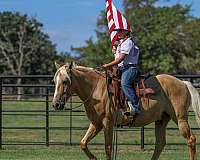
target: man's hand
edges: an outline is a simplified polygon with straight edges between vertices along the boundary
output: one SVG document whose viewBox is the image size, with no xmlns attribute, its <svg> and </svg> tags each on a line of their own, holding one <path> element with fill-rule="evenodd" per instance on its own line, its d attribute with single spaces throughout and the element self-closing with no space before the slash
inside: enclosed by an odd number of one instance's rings
<svg viewBox="0 0 200 160">
<path fill-rule="evenodd" d="M 108 70 L 112 67 L 108 64 L 104 64 L 103 66 L 102 64 L 102 68 L 105 70 Z"/>
<path fill-rule="evenodd" d="M 111 62 L 107 64 L 102 65 L 102 68 L 106 70 L 112 70 L 112 66 L 114 66 L 118 64 L 124 60 L 126 56 L 127 55 L 122 53 L 119 58 L 118 58 Z"/>
</svg>

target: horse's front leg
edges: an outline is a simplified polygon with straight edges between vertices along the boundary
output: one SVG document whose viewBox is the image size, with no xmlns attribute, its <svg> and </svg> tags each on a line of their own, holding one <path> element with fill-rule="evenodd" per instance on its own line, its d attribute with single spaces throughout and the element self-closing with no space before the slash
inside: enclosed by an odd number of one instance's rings
<svg viewBox="0 0 200 160">
<path fill-rule="evenodd" d="M 111 160 L 112 154 L 112 149 L 113 133 L 113 121 L 108 119 L 109 118 L 105 118 L 103 122 L 104 128 L 105 144 L 105 149 L 107 160 Z"/>
<path fill-rule="evenodd" d="M 100 130 L 101 132 L 102 126 L 95 126 L 95 125 L 91 123 L 85 135 L 81 141 L 80 146 L 81 148 L 85 153 L 90 160 L 96 160 L 96 158 L 89 150 L 87 146 L 88 142 L 96 136 L 99 132 Z"/>
</svg>

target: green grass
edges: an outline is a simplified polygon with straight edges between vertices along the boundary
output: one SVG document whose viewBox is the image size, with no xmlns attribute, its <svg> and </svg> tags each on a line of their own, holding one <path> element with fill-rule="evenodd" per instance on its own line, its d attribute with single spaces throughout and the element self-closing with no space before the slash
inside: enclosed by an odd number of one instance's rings
<svg viewBox="0 0 200 160">
<path fill-rule="evenodd" d="M 0 152 L 1 154 L 0 159 L 3 160 L 85 160 L 87 159 L 85 155 L 78 147 L 74 146 L 71 147 L 67 146 L 65 147 L 52 147 L 46 148 L 42 147 L 32 148 L 9 148 L 5 149 Z M 117 158 L 119 160 L 146 160 L 150 159 L 153 153 L 153 149 L 147 149 L 141 152 L 138 148 L 130 147 L 123 146 L 118 149 Z M 188 152 L 186 147 L 182 147 L 178 149 L 165 149 L 162 153 L 160 159 L 161 160 L 188 160 Z M 91 148 L 93 153 L 94 153 L 99 160 L 106 160 L 105 155 L 102 146 L 93 146 L 89 148 Z"/>
<path fill-rule="evenodd" d="M 75 160 L 79 159 L 81 160 L 85 160 L 86 158 L 85 154 L 81 151 L 80 152 L 79 146 L 52 146 L 48 147 L 40 146 L 16 146 L 8 145 L 3 147 L 3 150 L 0 151 L 0 160 L 45 160 L 66 160 L 70 159 Z M 140 151 L 140 128 L 136 128 L 136 131 L 124 131 L 118 132 L 118 143 L 126 143 L 130 144 L 130 145 L 120 145 L 118 148 L 118 159 L 123 160 L 135 159 L 138 160 L 145 160 L 150 159 L 153 152 L 154 144 L 155 139 L 154 130 L 145 130 L 145 143 L 152 144 L 152 145 L 145 145 L 145 151 Z M 160 160 L 168 160 L 166 159 L 175 160 L 181 160 L 188 159 L 188 149 L 184 138 L 180 135 L 178 130 L 167 130 L 167 143 L 182 143 L 186 145 L 179 146 L 181 145 L 167 145 L 165 149 L 162 153 Z M 19 142 L 26 142 L 30 141 L 37 142 L 45 142 L 45 130 L 23 130 L 15 129 L 11 130 L 5 129 L 3 131 L 3 142 L 10 143 Z M 3 115 L 3 127 L 45 127 L 45 116 L 33 116 L 28 115 L 24 116 L 20 115 Z M 3 102 L 3 110 L 45 110 L 45 102 Z M 70 127 L 69 121 L 70 117 L 68 116 L 55 116 L 55 114 L 62 115 L 69 115 L 69 113 L 57 112 L 59 113 L 50 113 L 49 123 L 50 127 Z M 69 143 L 70 139 L 69 130 L 50 130 L 49 135 L 50 143 L 57 142 Z M 86 116 L 76 116 L 72 118 L 73 127 L 88 127 L 89 122 Z M 105 159 L 104 145 L 90 145 L 89 147 L 91 148 L 93 153 L 100 159 Z M 72 135 L 72 143 L 79 144 L 80 140 L 84 135 L 86 131 L 84 130 L 73 130 Z M 104 139 L 103 132 L 99 132 L 101 133 L 95 137 L 91 143 L 104 143 Z M 194 117 L 192 116 L 189 121 L 192 128 L 198 127 Z M 167 127 L 173 128 L 178 127 L 171 121 Z M 195 131 L 194 132 L 197 138 L 197 140 L 200 139 L 200 134 L 199 130 Z M 149 124 L 151 125 L 145 126 L 145 128 L 153 128 L 155 124 Z M 76 115 L 83 114 L 85 113 L 72 113 Z M 76 103 L 73 107 L 77 106 Z M 45 113 L 39 113 L 44 115 Z M 34 114 L 33 112 L 28 114 Z M 131 144 L 138 144 L 136 145 L 131 145 Z M 200 155 L 198 152 L 198 158 Z"/>
</svg>

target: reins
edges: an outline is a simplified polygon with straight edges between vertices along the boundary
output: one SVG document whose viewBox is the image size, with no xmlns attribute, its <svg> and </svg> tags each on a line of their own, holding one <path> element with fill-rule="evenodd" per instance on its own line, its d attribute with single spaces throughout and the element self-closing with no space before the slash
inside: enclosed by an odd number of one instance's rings
<svg viewBox="0 0 200 160">
<path fill-rule="evenodd" d="M 100 78 L 98 78 L 98 80 L 95 86 L 92 90 L 91 94 L 85 99 L 87 100 L 85 100 L 79 105 L 71 109 L 72 110 L 79 108 L 85 104 L 92 96 L 92 95 L 96 89 L 98 84 L 100 80 Z M 72 68 L 73 70 L 72 66 L 73 67 L 71 63 L 69 67 L 70 71 L 69 74 L 70 72 L 70 83 L 71 81 L 70 85 L 69 90 L 71 90 L 72 84 Z M 102 76 L 103 76 L 103 75 L 95 70 L 90 70 L 92 71 L 87 71 L 90 72 L 95 71 L 97 73 Z"/>
<path fill-rule="evenodd" d="M 114 122 L 113 129 L 113 133 L 112 148 L 112 160 L 116 160 L 117 158 L 117 147 L 118 139 L 117 130 L 115 129 L 117 121 L 118 116 L 117 112 L 114 120 L 113 118 Z M 113 80 L 117 80 L 116 79 L 115 77 L 111 77 L 109 76 L 110 74 L 107 70 L 106 72 L 106 81 L 108 96 L 110 101 L 110 105 L 111 103 L 112 107 L 115 107 L 115 103 L 112 101 L 114 101 L 112 96 L 113 96 L 111 92 L 110 94 L 109 88 L 109 84 L 112 83 Z"/>
</svg>

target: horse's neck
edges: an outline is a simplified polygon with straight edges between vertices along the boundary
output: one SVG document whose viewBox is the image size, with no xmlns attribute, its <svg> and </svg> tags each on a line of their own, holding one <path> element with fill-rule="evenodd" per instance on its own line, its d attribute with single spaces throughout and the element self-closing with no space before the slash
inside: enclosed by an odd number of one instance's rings
<svg viewBox="0 0 200 160">
<path fill-rule="evenodd" d="M 72 74 L 73 74 L 72 76 L 73 80 L 72 82 L 75 87 L 75 91 L 78 96 L 79 96 L 82 101 L 85 101 L 89 99 L 90 98 L 92 98 L 92 95 L 94 91 L 98 84 L 99 80 L 100 77 L 94 73 L 90 71 L 84 71 L 76 69 L 74 69 Z"/>
</svg>

